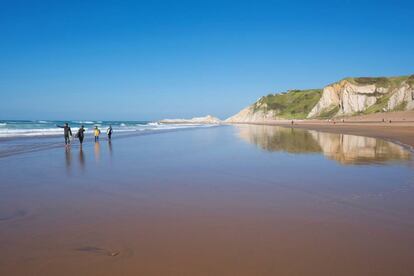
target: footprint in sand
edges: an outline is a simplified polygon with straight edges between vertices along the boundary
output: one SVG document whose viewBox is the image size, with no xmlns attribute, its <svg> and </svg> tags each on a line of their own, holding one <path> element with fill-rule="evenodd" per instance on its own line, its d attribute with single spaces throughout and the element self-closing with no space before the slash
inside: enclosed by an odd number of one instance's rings
<svg viewBox="0 0 414 276">
<path fill-rule="evenodd" d="M 84 246 L 86 247 L 82 247 L 75 249 L 78 251 L 100 255 L 114 257 L 119 255 L 121 253 L 118 251 L 113 251 L 103 248 L 91 246 Z"/>
</svg>

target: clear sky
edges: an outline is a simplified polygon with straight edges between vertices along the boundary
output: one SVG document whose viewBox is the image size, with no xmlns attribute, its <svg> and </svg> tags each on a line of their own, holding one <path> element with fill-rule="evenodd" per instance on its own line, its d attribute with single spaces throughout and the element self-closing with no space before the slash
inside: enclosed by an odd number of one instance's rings
<svg viewBox="0 0 414 276">
<path fill-rule="evenodd" d="M 225 118 L 253 102 L 262 95 L 289 89 L 318 88 L 348 76 L 385 76 L 414 74 L 414 1 L 259 1 L 212 1 L 103 1 L 40 1 L 0 0 L 0 119 L 58 119 L 149 120 L 170 117 L 189 117 L 210 114 Z"/>
</svg>

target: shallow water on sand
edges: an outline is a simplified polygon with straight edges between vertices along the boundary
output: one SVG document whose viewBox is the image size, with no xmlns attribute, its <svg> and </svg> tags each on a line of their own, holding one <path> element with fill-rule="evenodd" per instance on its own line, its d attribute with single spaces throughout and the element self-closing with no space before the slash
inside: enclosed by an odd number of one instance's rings
<svg viewBox="0 0 414 276">
<path fill-rule="evenodd" d="M 414 275 L 414 164 L 411 153 L 398 145 L 378 139 L 270 126 L 249 126 L 241 125 L 190 130 L 115 139 L 110 143 L 104 139 L 97 144 L 88 141 L 81 150 L 76 144 L 70 149 L 52 147 L 0 157 L 0 247 L 2 251 L 0 262 L 0 275 Z"/>
</svg>

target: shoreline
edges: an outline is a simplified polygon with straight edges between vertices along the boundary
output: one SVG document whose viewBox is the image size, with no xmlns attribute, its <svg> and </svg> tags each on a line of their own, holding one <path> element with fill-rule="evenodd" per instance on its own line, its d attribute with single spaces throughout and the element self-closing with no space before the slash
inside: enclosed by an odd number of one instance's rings
<svg viewBox="0 0 414 276">
<path fill-rule="evenodd" d="M 235 123 L 228 123 L 231 124 L 241 124 L 264 125 L 269 125 L 285 127 L 296 128 L 319 131 L 323 132 L 336 133 L 377 138 L 392 142 L 402 146 L 413 152 L 414 152 L 414 123 L 407 121 L 402 121 L 390 123 L 365 121 L 341 122 L 334 122 L 314 121 L 294 121 L 293 125 L 291 124 L 291 120 L 287 121 L 274 121 Z"/>
<path fill-rule="evenodd" d="M 17 149 L 14 147 L 10 149 L 2 149 L 0 146 L 0 159 L 22 154 L 60 148 L 64 147 L 63 134 L 58 135 L 43 135 L 37 136 L 15 137 L 0 137 L 0 145 L 8 145 L 5 143 L 16 142 L 20 142 Z M 185 131 L 207 129 L 204 127 L 199 127 L 196 126 L 192 127 L 169 129 L 163 129 L 137 132 L 139 131 L 124 132 L 115 136 L 109 141 L 105 135 L 101 137 L 99 142 L 106 142 L 128 138 L 169 133 Z M 86 137 L 83 144 L 85 146 L 91 144 L 91 145 L 95 144 L 93 136 Z M 72 138 L 70 148 L 79 148 L 80 146 L 77 138 Z M 209 127 L 210 128 L 219 126 L 214 125 Z M 39 140 L 40 142 L 47 141 L 39 144 Z"/>
</svg>

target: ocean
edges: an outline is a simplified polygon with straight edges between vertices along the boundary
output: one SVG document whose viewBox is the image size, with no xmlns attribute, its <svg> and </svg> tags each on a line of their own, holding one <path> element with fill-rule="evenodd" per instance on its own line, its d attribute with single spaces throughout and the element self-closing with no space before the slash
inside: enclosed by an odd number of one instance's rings
<svg viewBox="0 0 414 276">
<path fill-rule="evenodd" d="M 205 127 L 209 125 L 191 124 L 162 124 L 157 122 L 145 121 L 104 121 L 96 120 L 98 121 L 86 120 L 61 121 L 49 120 L 0 120 L 0 138 L 29 137 L 54 136 L 63 135 L 63 130 L 56 125 L 62 126 L 67 122 L 70 126 L 74 135 L 81 125 L 84 125 L 87 134 L 92 133 L 92 129 L 96 126 L 100 129 L 102 133 L 105 133 L 107 128 L 112 125 L 114 133 L 152 132 L 156 131 L 177 129 L 199 127 Z"/>
</svg>

